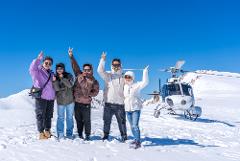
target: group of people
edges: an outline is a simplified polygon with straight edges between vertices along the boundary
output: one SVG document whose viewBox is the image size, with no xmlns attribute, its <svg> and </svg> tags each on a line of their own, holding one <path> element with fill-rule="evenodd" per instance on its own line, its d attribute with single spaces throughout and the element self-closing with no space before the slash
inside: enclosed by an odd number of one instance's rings
<svg viewBox="0 0 240 161">
<path fill-rule="evenodd" d="M 74 116 L 77 124 L 77 131 L 80 138 L 88 141 L 91 140 L 91 105 L 92 97 L 98 96 L 99 90 L 99 83 L 95 78 L 93 72 L 93 66 L 90 64 L 85 64 L 80 68 L 73 54 L 73 50 L 69 48 L 68 52 L 74 75 L 67 72 L 63 63 L 56 64 L 56 72 L 52 72 L 53 58 L 46 56 L 45 58 L 42 51 L 31 64 L 29 69 L 33 82 L 33 87 L 41 90 L 41 93 L 39 97 L 35 97 L 35 110 L 39 135 L 40 140 L 51 138 L 51 124 L 53 116 L 55 98 L 57 101 L 57 135 L 58 139 L 68 138 L 73 140 Z M 140 98 L 140 92 L 148 83 L 148 65 L 143 71 L 143 76 L 142 81 L 135 82 L 135 74 L 131 71 L 127 71 L 124 75 L 122 68 L 121 59 L 112 59 L 111 72 L 105 70 L 106 55 L 103 51 L 97 71 L 100 76 L 105 82 L 104 97 L 104 107 L 103 120 L 104 124 L 103 129 L 103 140 L 108 140 L 111 126 L 112 117 L 115 115 L 121 136 L 121 141 L 125 142 L 127 138 L 126 117 L 128 120 L 135 140 L 130 144 L 136 149 L 142 146 L 141 145 L 139 123 L 140 116 L 143 103 Z M 64 133 L 65 129 L 64 126 L 66 120 L 66 136 Z"/>
</svg>

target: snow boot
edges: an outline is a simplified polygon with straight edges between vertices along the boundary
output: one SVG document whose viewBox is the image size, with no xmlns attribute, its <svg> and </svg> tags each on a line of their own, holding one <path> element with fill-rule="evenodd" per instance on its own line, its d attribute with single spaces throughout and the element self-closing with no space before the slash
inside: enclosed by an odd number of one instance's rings
<svg viewBox="0 0 240 161">
<path fill-rule="evenodd" d="M 122 137 L 121 135 L 121 142 L 124 143 L 125 143 L 127 139 L 127 135 L 123 135 Z"/>
<path fill-rule="evenodd" d="M 91 141 L 90 136 L 91 135 L 86 135 L 85 139 L 83 140 L 87 141 Z"/>
<path fill-rule="evenodd" d="M 50 138 L 51 138 L 52 135 L 50 131 L 44 131 L 44 133 L 45 137 Z"/>
<path fill-rule="evenodd" d="M 132 145 L 136 144 L 136 140 L 135 140 L 131 142 L 130 145 Z"/>
<path fill-rule="evenodd" d="M 48 139 L 42 131 L 39 135 L 39 140 L 44 140 Z"/>
<path fill-rule="evenodd" d="M 134 141 L 134 143 L 133 141 L 130 145 L 130 148 L 135 149 L 137 149 L 141 147 L 141 142 Z"/>
<path fill-rule="evenodd" d="M 109 134 L 104 133 L 104 135 L 102 139 L 104 141 L 109 139 Z"/>
</svg>

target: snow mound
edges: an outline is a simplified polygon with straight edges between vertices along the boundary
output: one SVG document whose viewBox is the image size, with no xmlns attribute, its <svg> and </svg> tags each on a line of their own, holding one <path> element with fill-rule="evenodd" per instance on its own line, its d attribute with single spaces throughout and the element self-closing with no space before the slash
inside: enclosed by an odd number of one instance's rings
<svg viewBox="0 0 240 161">
<path fill-rule="evenodd" d="M 203 93 L 205 93 L 205 94 L 210 92 L 210 94 L 215 93 L 221 93 L 219 94 L 228 93 L 233 93 L 235 94 L 240 92 L 240 74 L 236 73 L 223 72 L 213 71 L 204 70 L 200 70 L 193 73 L 193 72 L 188 73 L 184 75 L 182 81 L 189 83 L 192 85 L 195 94 L 200 95 Z"/>
<path fill-rule="evenodd" d="M 18 108 L 22 107 L 29 108 L 34 106 L 34 100 L 29 97 L 29 90 L 27 89 L 21 92 L 10 96 L 6 98 L 1 98 L 0 101 L 0 109 L 7 109 Z"/>
</svg>

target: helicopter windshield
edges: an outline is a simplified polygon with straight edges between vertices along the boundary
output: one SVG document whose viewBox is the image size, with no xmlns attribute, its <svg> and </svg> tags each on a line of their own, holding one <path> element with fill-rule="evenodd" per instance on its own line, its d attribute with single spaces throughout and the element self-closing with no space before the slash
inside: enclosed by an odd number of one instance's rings
<svg viewBox="0 0 240 161">
<path fill-rule="evenodd" d="M 169 85 L 164 85 L 163 87 L 163 91 L 164 93 L 163 94 L 165 97 L 173 95 L 181 95 L 181 92 L 179 84 L 167 84 Z M 191 86 L 184 84 L 180 84 L 182 85 L 183 95 L 190 96 L 192 95 L 192 90 Z"/>
</svg>

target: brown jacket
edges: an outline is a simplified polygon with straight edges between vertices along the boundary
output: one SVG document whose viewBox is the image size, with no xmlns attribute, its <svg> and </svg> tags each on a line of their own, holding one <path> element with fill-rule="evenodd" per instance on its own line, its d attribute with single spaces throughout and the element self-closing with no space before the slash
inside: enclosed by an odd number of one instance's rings
<svg viewBox="0 0 240 161">
<path fill-rule="evenodd" d="M 74 73 L 76 77 L 76 81 L 75 82 L 73 92 L 74 90 L 74 96 L 75 102 L 85 104 L 91 104 L 92 98 L 93 97 L 97 96 L 99 92 L 99 84 L 97 80 L 92 75 L 89 77 L 84 77 L 77 62 L 74 57 L 71 57 L 71 62 Z"/>
</svg>

